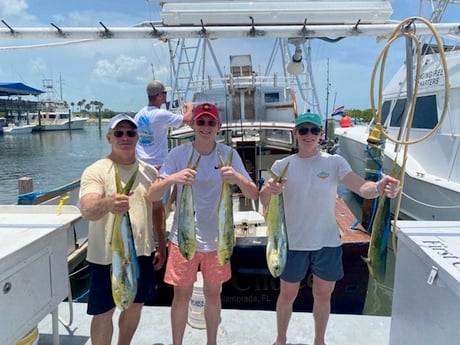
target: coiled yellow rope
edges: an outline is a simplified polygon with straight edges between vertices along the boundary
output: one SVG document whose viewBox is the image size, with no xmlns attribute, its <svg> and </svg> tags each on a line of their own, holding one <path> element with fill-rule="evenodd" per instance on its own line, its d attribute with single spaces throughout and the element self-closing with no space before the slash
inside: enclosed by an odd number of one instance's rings
<svg viewBox="0 0 460 345">
<path fill-rule="evenodd" d="M 381 135 L 396 144 L 404 146 L 401 168 L 397 174 L 395 174 L 397 166 L 397 155 L 396 155 L 390 174 L 400 179 L 401 185 L 399 194 L 396 203 L 393 225 L 393 229 L 396 229 L 396 224 L 399 214 L 403 188 L 404 184 L 405 170 L 409 145 L 415 144 L 427 139 L 437 132 L 447 114 L 450 88 L 447 61 L 445 55 L 443 43 L 431 22 L 421 17 L 409 17 L 396 26 L 391 33 L 387 42 L 378 57 L 372 73 L 370 89 L 370 95 L 372 114 L 375 123 L 375 127 L 369 137 L 370 141 L 379 141 Z M 383 98 L 383 79 L 386 60 L 391 45 L 400 38 L 411 39 L 415 44 L 416 66 L 412 100 L 408 110 L 405 135 L 404 139 L 393 138 L 389 134 L 382 130 L 381 118 Z M 442 113 L 437 124 L 433 129 L 423 136 L 414 140 L 410 140 L 410 132 L 413 120 L 418 90 L 422 57 L 422 48 L 419 40 L 415 33 L 416 22 L 420 22 L 428 27 L 436 41 L 438 48 L 440 57 L 444 71 L 444 101 Z M 374 87 L 377 71 L 380 66 L 377 111 L 374 100 Z M 396 231 L 393 231 L 392 240 L 393 249 L 396 255 Z M 406 89 L 408 95 L 409 84 Z"/>
</svg>

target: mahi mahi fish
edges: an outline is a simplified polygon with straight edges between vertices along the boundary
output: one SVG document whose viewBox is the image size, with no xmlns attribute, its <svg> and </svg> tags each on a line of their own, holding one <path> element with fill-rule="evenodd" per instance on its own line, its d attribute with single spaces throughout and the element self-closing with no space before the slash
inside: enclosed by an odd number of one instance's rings
<svg viewBox="0 0 460 345">
<path fill-rule="evenodd" d="M 233 251 L 234 243 L 234 235 L 233 212 L 232 198 L 231 187 L 229 183 L 223 182 L 222 185 L 222 189 L 218 206 L 218 224 L 217 247 L 218 262 L 222 266 L 230 260 Z M 222 167 L 223 166 L 231 166 L 232 162 L 233 150 L 231 150 L 227 161 L 225 162 L 221 152 L 218 149 L 217 153 Z"/>
<path fill-rule="evenodd" d="M 367 263 L 368 269 L 373 278 L 380 283 L 384 282 L 386 273 L 387 250 L 391 224 L 390 217 L 390 200 L 383 194 L 379 199 L 376 213 L 372 225 L 371 237 L 368 252 L 368 257 L 362 259 Z"/>
<path fill-rule="evenodd" d="M 116 306 L 122 311 L 127 309 L 132 303 L 137 293 L 139 273 L 139 268 L 130 219 L 128 212 L 115 214 L 111 242 L 112 258 L 111 277 L 112 295 Z M 117 189 L 117 193 L 123 194 L 127 195 L 131 189 L 137 175 L 138 167 L 123 189 L 117 164 L 115 166 L 115 176 Z"/>
<path fill-rule="evenodd" d="M 268 236 L 266 250 L 266 259 L 269 270 L 273 277 L 279 277 L 284 270 L 287 258 L 288 242 L 286 227 L 283 196 L 282 194 L 271 194 L 266 217 L 268 228 Z M 280 182 L 287 172 L 289 165 L 289 161 L 278 176 L 270 170 L 268 171 L 276 182 Z"/>
<path fill-rule="evenodd" d="M 178 245 L 181 253 L 186 260 L 191 260 L 195 254 L 196 246 L 196 239 L 195 216 L 194 204 L 193 200 L 192 187 L 191 185 L 183 184 L 179 207 L 178 228 Z M 193 150 L 188 162 L 188 168 L 197 169 L 201 158 L 201 154 L 198 158 L 194 166 L 192 168 Z"/>
</svg>

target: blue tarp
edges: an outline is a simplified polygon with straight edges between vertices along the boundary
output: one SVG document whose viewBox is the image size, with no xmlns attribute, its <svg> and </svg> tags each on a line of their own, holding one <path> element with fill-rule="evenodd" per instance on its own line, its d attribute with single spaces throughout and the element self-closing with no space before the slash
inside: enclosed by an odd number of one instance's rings
<svg viewBox="0 0 460 345">
<path fill-rule="evenodd" d="M 0 83 L 0 96 L 4 96 L 25 95 L 38 95 L 42 93 L 44 93 L 45 92 L 31 87 L 19 82 L 14 82 L 12 83 Z"/>
</svg>

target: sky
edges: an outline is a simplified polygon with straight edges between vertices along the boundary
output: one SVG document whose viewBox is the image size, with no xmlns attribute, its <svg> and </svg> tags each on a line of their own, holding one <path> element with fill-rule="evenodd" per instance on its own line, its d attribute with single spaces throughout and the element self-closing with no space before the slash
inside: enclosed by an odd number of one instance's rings
<svg viewBox="0 0 460 345">
<path fill-rule="evenodd" d="M 20 46 L 31 44 L 37 45 L 50 41 L 30 40 L 0 40 L 0 82 L 22 82 L 30 86 L 43 90 L 44 82 L 53 84 L 57 97 L 76 104 L 80 100 L 96 100 L 103 103 L 104 107 L 114 111 L 135 112 L 147 103 L 145 88 L 150 79 L 160 79 L 169 85 L 169 58 L 166 45 L 154 40 L 109 40 L 47 48 L 19 49 L 5 49 L 5 47 Z M 335 106 L 344 105 L 346 109 L 368 109 L 371 105 L 369 91 L 372 71 L 377 58 L 385 43 L 369 38 L 348 38 L 334 44 L 312 39 L 312 52 L 313 74 L 321 108 L 332 110 Z M 12 27 L 49 27 L 51 23 L 64 27 L 79 26 L 100 28 L 99 21 L 108 26 L 131 26 L 142 22 L 161 20 L 159 4 L 143 0 L 117 1 L 111 0 L 0 0 L 0 18 Z M 227 71 L 230 54 L 257 54 L 252 63 L 259 64 L 267 56 L 270 48 L 267 44 L 254 52 L 255 40 L 216 40 L 211 43 Z M 392 20 L 401 20 L 413 16 L 429 16 L 430 4 L 425 0 L 420 8 L 419 0 L 394 0 Z M 392 76 L 404 61 L 404 48 L 396 46 L 392 51 L 385 68 L 385 81 Z M 460 4 L 450 6 L 444 16 L 443 22 L 460 22 Z M 253 66 L 263 71 L 264 66 Z"/>
</svg>

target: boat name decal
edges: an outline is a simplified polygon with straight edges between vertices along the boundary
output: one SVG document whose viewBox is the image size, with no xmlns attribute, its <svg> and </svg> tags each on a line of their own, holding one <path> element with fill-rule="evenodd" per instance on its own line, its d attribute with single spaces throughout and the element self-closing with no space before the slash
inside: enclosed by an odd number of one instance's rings
<svg viewBox="0 0 460 345">
<path fill-rule="evenodd" d="M 451 264 L 453 268 L 460 272 L 460 257 L 456 255 L 451 251 L 446 243 L 441 240 L 423 240 L 422 243 L 423 247 L 429 249 L 433 252 L 442 257 L 440 258 L 447 260 Z"/>
<path fill-rule="evenodd" d="M 444 72 L 443 68 L 437 68 L 437 69 L 430 71 L 421 73 L 419 81 L 419 87 L 430 86 L 437 85 L 442 83 L 444 79 Z"/>
</svg>

